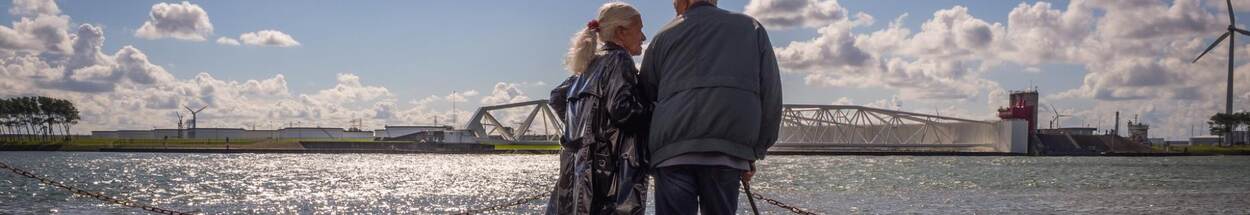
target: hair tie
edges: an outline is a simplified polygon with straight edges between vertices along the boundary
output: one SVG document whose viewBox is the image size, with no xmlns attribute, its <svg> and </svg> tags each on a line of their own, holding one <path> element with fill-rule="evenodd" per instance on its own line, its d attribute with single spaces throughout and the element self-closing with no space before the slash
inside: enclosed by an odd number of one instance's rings
<svg viewBox="0 0 1250 215">
<path fill-rule="evenodd" d="M 587 23 L 587 28 L 592 30 L 596 32 L 598 32 L 600 27 L 599 21 L 593 19 Z"/>
</svg>

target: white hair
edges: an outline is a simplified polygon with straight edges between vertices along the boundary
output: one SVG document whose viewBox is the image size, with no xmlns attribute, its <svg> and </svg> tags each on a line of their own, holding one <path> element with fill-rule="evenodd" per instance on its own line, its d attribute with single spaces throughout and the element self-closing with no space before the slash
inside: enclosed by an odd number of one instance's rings
<svg viewBox="0 0 1250 215">
<path fill-rule="evenodd" d="M 591 60 L 595 57 L 600 41 L 608 41 L 615 37 L 618 28 L 634 24 L 632 18 L 641 15 L 634 7 L 626 3 L 620 2 L 611 2 L 603 5 L 599 10 L 598 17 L 594 20 L 598 22 L 599 28 L 592 28 L 588 26 L 577 32 L 572 38 L 570 48 L 565 58 L 564 66 L 571 72 L 576 75 L 582 74 L 586 69 Z"/>
</svg>

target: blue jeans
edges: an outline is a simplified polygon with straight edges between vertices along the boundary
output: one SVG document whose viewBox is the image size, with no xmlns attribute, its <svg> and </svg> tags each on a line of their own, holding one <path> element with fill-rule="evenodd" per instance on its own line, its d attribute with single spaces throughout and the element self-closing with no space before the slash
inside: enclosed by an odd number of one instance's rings
<svg viewBox="0 0 1250 215">
<path fill-rule="evenodd" d="M 656 172 L 655 209 L 656 215 L 679 214 L 695 214 L 702 210 L 703 214 L 735 214 L 737 210 L 738 198 L 741 176 L 744 171 L 726 167 L 714 166 L 680 165 L 658 168 Z"/>
</svg>

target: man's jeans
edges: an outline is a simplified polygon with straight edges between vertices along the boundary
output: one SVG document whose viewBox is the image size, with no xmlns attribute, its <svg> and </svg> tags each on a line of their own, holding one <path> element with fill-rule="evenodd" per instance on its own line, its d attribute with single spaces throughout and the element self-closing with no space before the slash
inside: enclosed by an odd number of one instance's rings
<svg viewBox="0 0 1250 215">
<path fill-rule="evenodd" d="M 726 167 L 714 166 L 680 165 L 679 166 L 661 167 L 656 172 L 655 211 L 657 215 L 676 214 L 696 214 L 701 209 L 704 214 L 735 214 L 737 210 L 738 198 L 741 176 L 744 171 Z"/>
</svg>

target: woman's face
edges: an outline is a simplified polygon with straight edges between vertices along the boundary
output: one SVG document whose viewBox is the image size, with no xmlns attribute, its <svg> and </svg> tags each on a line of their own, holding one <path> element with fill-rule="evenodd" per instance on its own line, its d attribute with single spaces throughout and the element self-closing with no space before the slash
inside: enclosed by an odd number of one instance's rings
<svg viewBox="0 0 1250 215">
<path fill-rule="evenodd" d="M 642 30 L 643 26 L 641 16 L 634 16 L 630 25 L 620 27 L 617 31 L 616 36 L 617 43 L 628 51 L 632 55 L 637 56 L 642 54 L 642 45 L 646 38 Z"/>
</svg>

